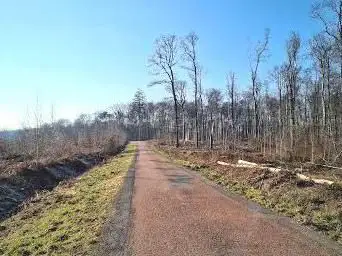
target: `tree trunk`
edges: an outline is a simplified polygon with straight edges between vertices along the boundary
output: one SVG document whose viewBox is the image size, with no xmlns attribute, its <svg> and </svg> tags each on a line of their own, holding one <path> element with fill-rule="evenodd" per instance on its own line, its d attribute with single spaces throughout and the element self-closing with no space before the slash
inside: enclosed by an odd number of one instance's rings
<svg viewBox="0 0 342 256">
<path fill-rule="evenodd" d="M 182 126 L 183 130 L 183 143 L 185 146 L 186 138 L 186 127 L 185 114 L 184 110 L 182 110 L 183 120 L 183 126 L 182 124 L 183 128 Z"/>
<path fill-rule="evenodd" d="M 210 149 L 213 149 L 213 143 L 214 137 L 213 139 L 214 133 L 214 124 L 212 116 L 212 112 L 210 115 L 211 130 L 210 128 Z"/>
</svg>

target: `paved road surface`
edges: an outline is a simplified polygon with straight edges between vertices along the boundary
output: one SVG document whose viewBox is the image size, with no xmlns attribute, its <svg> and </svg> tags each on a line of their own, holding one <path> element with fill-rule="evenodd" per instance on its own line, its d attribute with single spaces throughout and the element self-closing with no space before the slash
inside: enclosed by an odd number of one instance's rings
<svg viewBox="0 0 342 256">
<path fill-rule="evenodd" d="M 238 197 L 229 195 L 202 179 L 196 174 L 173 165 L 163 158 L 148 150 L 146 144 L 141 142 L 139 146 L 139 154 L 136 165 L 136 175 L 132 207 L 132 222 L 130 234 L 130 250 L 133 255 L 217 255 L 297 255 L 338 255 L 335 245 L 326 241 L 315 233 L 311 232 L 292 223 L 286 218 L 282 218 L 266 212 L 256 205 Z"/>
</svg>

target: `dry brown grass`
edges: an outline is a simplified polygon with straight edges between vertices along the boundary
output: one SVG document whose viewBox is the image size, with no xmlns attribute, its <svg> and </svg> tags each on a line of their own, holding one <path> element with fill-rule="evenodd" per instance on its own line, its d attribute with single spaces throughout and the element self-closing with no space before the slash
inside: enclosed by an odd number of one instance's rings
<svg viewBox="0 0 342 256">
<path fill-rule="evenodd" d="M 342 243 L 342 186 L 341 179 L 335 176 L 335 183 L 332 185 L 319 185 L 309 181 L 297 180 L 295 172 L 290 171 L 282 171 L 279 173 L 272 173 L 264 169 L 246 168 L 235 168 L 228 166 L 223 166 L 216 164 L 217 160 L 225 161 L 233 163 L 242 158 L 246 160 L 262 163 L 268 162 L 263 157 L 253 153 L 241 155 L 233 153 L 218 151 L 207 151 L 203 150 L 197 151 L 192 150 L 178 149 L 164 145 L 165 146 L 157 146 L 157 150 L 173 160 L 177 163 L 197 171 L 207 178 L 221 185 L 226 189 L 243 195 L 248 198 L 257 202 L 266 207 L 293 218 L 301 223 L 312 227 L 317 230 Z M 331 173 L 320 173 L 323 178 L 332 178 Z M 314 171 L 316 175 L 321 171 L 317 168 L 313 170 L 308 170 L 312 175 Z M 290 163 L 287 167 L 293 167 Z M 270 160 L 270 164 L 275 163 Z"/>
</svg>

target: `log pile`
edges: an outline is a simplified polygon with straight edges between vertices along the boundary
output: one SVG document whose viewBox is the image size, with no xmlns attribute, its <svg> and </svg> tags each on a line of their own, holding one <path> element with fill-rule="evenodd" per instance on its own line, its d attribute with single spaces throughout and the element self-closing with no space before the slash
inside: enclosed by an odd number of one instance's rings
<svg viewBox="0 0 342 256">
<path fill-rule="evenodd" d="M 229 163 L 221 161 L 217 161 L 217 164 L 224 166 L 228 166 L 236 168 L 256 168 L 260 169 L 267 170 L 273 173 L 278 173 L 281 171 L 289 171 L 288 169 L 284 169 L 280 167 L 270 167 L 251 162 L 246 161 L 242 160 L 238 160 L 237 164 Z M 297 172 L 296 177 L 300 180 L 307 181 L 311 181 L 315 183 L 316 184 L 330 185 L 334 183 L 334 182 L 329 180 L 323 179 L 314 179 Z"/>
</svg>

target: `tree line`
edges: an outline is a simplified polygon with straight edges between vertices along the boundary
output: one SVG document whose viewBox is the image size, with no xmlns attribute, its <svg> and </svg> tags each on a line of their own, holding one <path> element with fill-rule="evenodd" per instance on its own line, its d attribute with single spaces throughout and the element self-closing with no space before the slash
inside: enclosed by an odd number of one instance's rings
<svg viewBox="0 0 342 256">
<path fill-rule="evenodd" d="M 134 120 L 129 121 L 132 131 L 138 127 L 139 135 L 134 136 L 149 138 L 154 137 L 159 139 L 164 138 L 178 146 L 182 143 L 198 148 L 204 146 L 212 149 L 216 147 L 233 150 L 248 149 L 276 156 L 282 159 L 336 162 L 341 159 L 342 149 L 341 131 L 342 123 L 342 0 L 326 0 L 313 5 L 311 14 L 322 26 L 322 31 L 313 37 L 307 42 L 303 42 L 299 33 L 292 31 L 286 42 L 284 50 L 285 61 L 275 66 L 266 77 L 262 77 L 259 72 L 260 66 L 267 62 L 270 51 L 270 31 L 266 29 L 263 39 L 256 43 L 249 62 L 250 87 L 245 92 L 239 89 L 236 74 L 231 70 L 227 75 L 225 89 L 205 88 L 202 83 L 203 67 L 198 58 L 198 47 L 199 37 L 194 33 L 181 37 L 174 35 L 162 35 L 155 42 L 154 51 L 149 60 L 149 69 L 155 79 L 148 86 L 163 85 L 171 97 L 156 103 L 148 103 L 140 89 L 135 95 L 133 101 L 127 108 L 127 112 L 134 116 Z M 270 90 L 270 85 L 274 85 L 275 90 Z M 191 90 L 191 94 L 187 95 L 187 88 Z M 187 76 L 181 75 L 187 72 Z"/>
<path fill-rule="evenodd" d="M 34 125 L 24 127 L 12 132 L 12 136 L 0 138 L 0 159 L 10 160 L 25 161 L 33 160 L 37 162 L 54 159 L 61 157 L 69 157 L 76 154 L 85 154 L 102 153 L 109 154 L 116 153 L 119 147 L 125 144 L 127 137 L 123 127 L 120 127 L 113 114 L 107 111 L 98 112 L 92 115 L 82 114 L 72 122 L 66 119 L 60 119 L 55 121 L 52 114 L 51 122 L 43 122 L 38 111 L 34 116 Z"/>
</svg>

